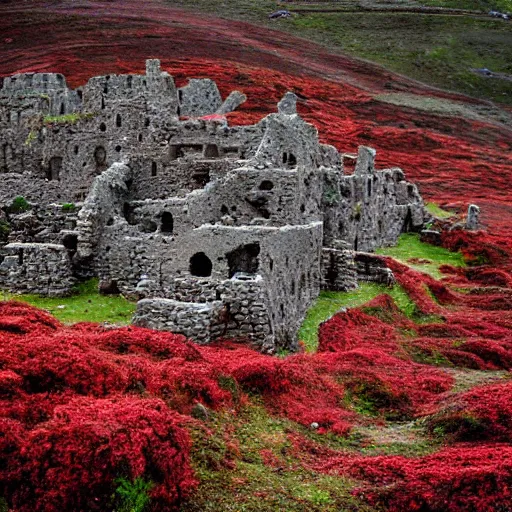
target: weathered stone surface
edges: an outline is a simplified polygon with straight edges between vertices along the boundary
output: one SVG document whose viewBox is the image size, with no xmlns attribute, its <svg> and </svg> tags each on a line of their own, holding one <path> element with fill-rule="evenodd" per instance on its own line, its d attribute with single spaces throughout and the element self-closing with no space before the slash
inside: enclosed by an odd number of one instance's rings
<svg viewBox="0 0 512 512">
<path fill-rule="evenodd" d="M 279 114 L 292 115 L 297 114 L 296 104 L 297 102 L 297 96 L 291 92 L 287 92 L 278 104 L 278 110 Z"/>
<path fill-rule="evenodd" d="M 187 85 L 179 89 L 178 88 L 180 108 L 180 114 L 184 116 L 199 117 L 214 113 L 222 106 L 222 98 L 215 82 L 209 79 L 191 79 Z"/>
<path fill-rule="evenodd" d="M 238 107 L 244 103 L 247 99 L 246 95 L 238 91 L 232 91 L 222 104 L 217 110 L 216 113 L 222 115 L 235 111 Z"/>
<path fill-rule="evenodd" d="M 158 60 L 148 60 L 145 75 L 110 75 L 93 78 L 80 90 L 69 90 L 61 74 L 20 75 L 6 79 L 0 91 L 0 170 L 4 182 L 0 192 L 0 206 L 7 207 L 15 196 L 22 195 L 30 202 L 30 210 L 6 217 L 11 226 L 6 246 L 0 247 L 0 287 L 34 290 L 44 294 L 66 293 L 76 278 L 97 276 L 109 291 L 114 282 L 121 293 L 140 298 L 134 321 L 140 325 L 180 332 L 203 344 L 218 338 L 237 338 L 270 353 L 280 348 L 298 349 L 297 332 L 307 310 L 322 289 L 346 290 L 356 286 L 358 278 L 390 283 L 393 277 L 370 256 L 356 253 L 395 243 L 401 232 L 423 228 L 423 202 L 415 185 L 407 182 L 401 169 L 375 170 L 375 150 L 360 146 L 354 174 L 344 174 L 342 157 L 334 147 L 319 143 L 317 130 L 296 113 L 297 96 L 288 92 L 279 103 L 277 111 L 251 126 L 228 126 L 222 115 L 236 108 L 246 97 L 235 90 L 223 103 L 216 84 L 209 79 L 191 80 L 188 85 L 177 90 L 172 77 L 161 69 Z M 73 114 L 72 119 L 42 122 L 45 115 Z"/>
<path fill-rule="evenodd" d="M 466 221 L 466 230 L 475 230 L 479 229 L 479 223 L 480 209 L 477 205 L 471 204 L 468 208 L 467 216 Z"/>
</svg>

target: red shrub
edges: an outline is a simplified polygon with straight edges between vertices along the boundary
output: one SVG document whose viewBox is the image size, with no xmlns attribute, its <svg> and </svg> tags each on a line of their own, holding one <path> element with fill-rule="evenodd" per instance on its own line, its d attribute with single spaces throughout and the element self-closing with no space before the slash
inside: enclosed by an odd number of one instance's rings
<svg viewBox="0 0 512 512">
<path fill-rule="evenodd" d="M 56 408 L 52 420 L 39 426 L 13 442 L 11 462 L 2 483 L 4 496 L 19 512 L 30 511 L 59 512 L 63 510 L 85 511 L 104 510 L 113 492 L 113 480 L 118 476 L 123 476 L 130 480 L 141 476 L 156 483 L 152 493 L 154 509 L 167 510 L 195 485 L 188 460 L 190 447 L 189 436 L 181 425 L 183 418 L 171 410 L 160 400 L 144 400 L 133 398 L 106 399 L 80 398 Z"/>
<path fill-rule="evenodd" d="M 455 252 L 460 251 L 464 256 L 467 262 L 471 264 L 476 264 L 487 263 L 495 265 L 502 264 L 509 256 L 507 249 L 499 246 L 491 241 L 485 232 L 475 232 L 462 230 L 444 231 L 441 236 L 443 247 Z"/>
<path fill-rule="evenodd" d="M 512 447 L 505 445 L 462 446 L 457 448 L 446 448 L 434 454 L 418 458 L 407 458 L 400 456 L 384 456 L 368 457 L 331 450 L 313 443 L 298 435 L 290 435 L 296 456 L 300 457 L 305 466 L 316 471 L 352 477 L 360 481 L 360 488 L 355 492 L 372 504 L 391 512 L 417 511 L 422 512 L 458 512 L 477 511 L 502 512 L 504 504 L 509 503 L 512 496 Z"/>
<path fill-rule="evenodd" d="M 468 392 L 449 399 L 446 405 L 437 413 L 431 416 L 428 420 L 429 430 L 439 429 L 453 440 L 458 441 L 512 441 L 512 383 L 506 382 L 474 388 Z"/>
<path fill-rule="evenodd" d="M 9 302 L 0 302 L 0 334 L 4 332 L 12 334 L 26 334 L 30 332 L 50 332 L 55 330 L 62 325 L 53 317 L 47 313 L 25 303 L 19 302 L 11 301 Z"/>
</svg>

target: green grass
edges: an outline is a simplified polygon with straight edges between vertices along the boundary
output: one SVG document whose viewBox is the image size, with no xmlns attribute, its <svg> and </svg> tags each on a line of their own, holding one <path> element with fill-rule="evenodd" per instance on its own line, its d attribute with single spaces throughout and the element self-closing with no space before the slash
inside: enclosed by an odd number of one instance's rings
<svg viewBox="0 0 512 512">
<path fill-rule="evenodd" d="M 422 4 L 426 6 L 451 8 L 473 10 L 481 11 L 486 13 L 492 10 L 497 10 L 503 12 L 512 12 L 512 0 L 422 0 Z"/>
<path fill-rule="evenodd" d="M 66 324 L 71 324 L 84 321 L 100 323 L 104 322 L 119 325 L 125 325 L 129 324 L 135 310 L 135 303 L 129 301 L 121 296 L 102 296 L 97 291 L 98 279 L 93 279 L 77 286 L 77 294 L 66 298 L 42 297 L 35 295 L 24 295 L 3 293 L 3 300 L 15 299 L 48 311 L 60 321 Z"/>
<path fill-rule="evenodd" d="M 454 90 L 478 97 L 483 97 L 508 104 L 512 104 L 512 93 L 509 81 L 474 74 L 470 69 L 487 68 L 495 72 L 512 73 L 512 33 L 508 24 L 499 20 L 459 16 L 430 16 L 406 13 L 313 13 L 293 18 L 294 33 L 356 56 L 371 60 L 393 70 L 432 85 Z"/>
<path fill-rule="evenodd" d="M 309 430 L 290 421 L 270 416 L 259 403 L 252 401 L 236 415 L 229 411 L 213 412 L 206 426 L 209 434 L 201 427 L 192 428 L 194 450 L 192 454 L 193 465 L 200 482 L 199 488 L 194 495 L 182 504 L 181 512 L 229 512 L 233 511 L 258 512 L 302 512 L 306 510 L 313 512 L 358 511 L 371 512 L 375 510 L 350 493 L 356 482 L 347 478 L 324 475 L 301 468 L 294 456 L 287 434 L 293 430 L 308 435 Z M 270 453 L 277 465 L 266 465 L 261 452 Z M 319 438 L 319 442 L 329 443 L 328 436 L 314 436 Z"/>
<path fill-rule="evenodd" d="M 439 219 L 446 219 L 450 218 L 454 216 L 454 213 L 443 209 L 436 204 L 431 202 L 425 203 L 425 207 L 430 214 Z"/>
<path fill-rule="evenodd" d="M 362 305 L 376 297 L 379 294 L 386 293 L 393 297 L 399 308 L 408 316 L 412 316 L 416 308 L 405 291 L 400 286 L 396 285 L 391 288 L 380 284 L 362 282 L 358 289 L 345 292 L 322 291 L 312 307 L 308 311 L 305 319 L 299 331 L 298 338 L 305 343 L 306 349 L 309 353 L 315 351 L 318 345 L 318 329 L 321 323 L 327 320 L 343 308 L 354 308 Z"/>
<path fill-rule="evenodd" d="M 88 119 L 92 118 L 96 115 L 92 113 L 73 113 L 64 115 L 54 116 L 48 115 L 44 117 L 43 122 L 45 124 L 74 124 L 83 119 Z"/>
<path fill-rule="evenodd" d="M 305 319 L 299 331 L 299 339 L 303 341 L 308 352 L 316 351 L 318 344 L 318 329 L 321 323 L 327 320 L 343 308 L 353 308 L 363 305 L 380 294 L 387 293 L 393 298 L 399 308 L 406 316 L 418 323 L 440 320 L 436 318 L 419 315 L 416 307 L 403 288 L 398 285 L 391 287 L 374 283 L 366 283 L 362 282 L 358 289 L 345 292 L 322 291 L 313 305 L 308 311 Z M 429 274 L 436 278 L 442 277 L 439 267 L 444 264 L 459 266 L 465 265 L 461 254 L 451 252 L 443 248 L 421 242 L 418 235 L 409 233 L 401 236 L 396 246 L 380 249 L 375 252 L 381 254 L 388 255 L 412 267 Z M 425 263 L 409 263 L 410 258 L 416 258 L 429 261 Z"/>
<path fill-rule="evenodd" d="M 444 264 L 447 264 L 459 267 L 465 266 L 462 254 L 449 251 L 443 248 L 421 242 L 418 234 L 408 233 L 402 235 L 399 239 L 398 243 L 395 247 L 391 247 L 376 249 L 375 253 L 390 256 L 401 262 L 406 264 L 418 270 L 429 274 L 438 279 L 442 277 L 439 267 Z M 423 263 L 414 263 L 409 261 L 414 258 L 430 261 Z"/>
<path fill-rule="evenodd" d="M 437 15 L 410 13 L 378 12 L 362 11 L 358 2 L 349 3 L 350 12 L 337 12 L 325 13 L 317 12 L 296 14 L 290 19 L 268 20 L 268 14 L 277 9 L 287 8 L 283 4 L 267 0 L 239 0 L 233 3 L 222 0 L 179 0 L 171 4 L 198 10 L 203 10 L 224 18 L 248 21 L 266 27 L 282 31 L 320 43 L 333 52 L 339 51 L 378 63 L 391 70 L 432 85 L 478 97 L 512 105 L 512 89 L 508 80 L 483 76 L 470 71 L 477 68 L 487 68 L 495 72 L 512 74 L 512 31 L 508 22 L 488 17 Z M 489 10 L 491 5 L 505 10 L 512 0 L 498 0 L 494 2 L 443 0 L 429 0 L 425 5 L 481 9 L 485 12 Z M 322 4 L 322 8 L 340 7 L 337 3 Z M 304 8 L 310 5 L 291 5 L 288 9 Z M 423 2 L 410 5 L 420 6 Z"/>
</svg>

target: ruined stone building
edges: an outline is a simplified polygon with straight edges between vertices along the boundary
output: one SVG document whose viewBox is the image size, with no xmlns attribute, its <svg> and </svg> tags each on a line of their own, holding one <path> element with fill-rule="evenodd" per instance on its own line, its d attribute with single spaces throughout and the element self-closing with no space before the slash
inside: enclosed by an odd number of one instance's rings
<svg viewBox="0 0 512 512">
<path fill-rule="evenodd" d="M 423 203 L 415 185 L 407 182 L 401 169 L 374 170 L 375 151 L 360 146 L 353 174 L 344 173 L 343 158 L 334 147 L 319 143 L 317 130 L 296 114 L 296 96 L 288 92 L 278 105 L 277 110 L 252 126 L 229 126 L 223 116 L 244 102 L 244 95 L 235 91 L 224 102 L 212 80 L 191 80 L 187 86 L 177 89 L 170 74 L 161 71 L 158 60 L 148 60 L 145 75 L 112 75 L 93 78 L 84 86 L 72 91 L 61 74 L 21 74 L 0 80 L 0 238 L 0 288 L 49 295 L 66 295 L 77 280 L 98 276 L 100 285 L 140 299 L 134 321 L 139 325 L 174 330 L 204 343 L 219 337 L 245 339 L 266 351 L 297 347 L 297 330 L 320 289 L 344 290 L 356 286 L 358 266 L 354 260 L 355 251 L 371 251 L 376 247 L 394 244 L 401 232 L 422 228 L 424 215 Z"/>
</svg>

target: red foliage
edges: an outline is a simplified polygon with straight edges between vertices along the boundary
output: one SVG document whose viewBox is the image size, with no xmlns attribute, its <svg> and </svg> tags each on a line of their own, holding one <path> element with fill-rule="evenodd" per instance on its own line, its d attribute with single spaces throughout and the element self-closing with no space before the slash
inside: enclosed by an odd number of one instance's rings
<svg viewBox="0 0 512 512">
<path fill-rule="evenodd" d="M 0 336 L 0 481 L 0 494 L 19 512 L 31 510 L 106 510 L 111 497 L 115 478 L 121 476 L 131 479 L 141 476 L 156 483 L 152 493 L 154 510 L 169 510 L 196 485 L 189 463 L 190 439 L 182 424 L 188 420 L 169 407 L 173 402 L 150 397 L 182 394 L 187 400 L 178 401 L 185 411 L 192 407 L 194 396 L 207 402 L 208 395 L 215 406 L 231 397 L 215 381 L 216 370 L 207 364 L 203 379 L 188 366 L 193 362 L 205 364 L 199 351 L 181 336 L 129 328 L 107 331 L 89 324 L 66 328 L 44 313 L 32 307 L 15 303 L 1 303 L 3 318 L 11 319 L 9 324 L 23 327 Z M 174 364 L 173 373 L 166 369 Z"/>
<path fill-rule="evenodd" d="M 0 336 L 7 334 L 18 334 L 23 335 L 32 332 L 44 333 L 54 331 L 62 325 L 56 319 L 44 311 L 31 307 L 25 303 L 9 301 L 11 302 L 0 302 Z"/>
<path fill-rule="evenodd" d="M 512 497 L 512 447 L 508 444 L 500 445 L 462 446 L 455 448 L 445 448 L 434 454 L 417 458 L 407 458 L 400 456 L 382 456 L 368 457 L 356 455 L 346 452 L 337 452 L 315 444 L 298 435 L 290 435 L 297 456 L 301 458 L 305 466 L 316 471 L 347 476 L 357 479 L 361 482 L 360 487 L 356 492 L 372 504 L 381 507 L 390 512 L 414 511 L 422 512 L 503 511 L 503 504 L 508 503 Z"/>
<path fill-rule="evenodd" d="M 458 441 L 500 441 L 509 442 L 512 438 L 512 383 L 504 382 L 475 388 L 465 393 L 457 395 L 449 399 L 439 412 L 433 414 L 428 420 L 429 428 L 433 431 L 439 428 L 453 440 Z"/>
<path fill-rule="evenodd" d="M 474 232 L 462 230 L 455 230 L 451 231 L 446 231 L 442 233 L 442 246 L 454 252 L 460 251 L 464 255 L 466 260 L 469 264 L 476 263 L 486 263 L 495 265 L 499 265 L 509 258 L 509 253 L 507 249 L 489 241 L 488 235 L 484 232 Z"/>
<path fill-rule="evenodd" d="M 20 512 L 36 511 L 57 512 L 64 510 L 104 510 L 112 493 L 112 475 L 122 475 L 131 480 L 142 475 L 156 484 L 151 493 L 153 498 L 152 504 L 155 510 L 167 510 L 195 486 L 188 459 L 190 446 L 189 436 L 182 425 L 183 417 L 171 410 L 161 400 L 130 397 L 103 399 L 85 397 L 73 399 L 65 405 L 55 407 L 51 420 L 14 437 L 9 422 L 0 424 L 2 436 L 8 444 L 9 464 L 0 471 L 0 486 L 3 496 Z"/>
</svg>

